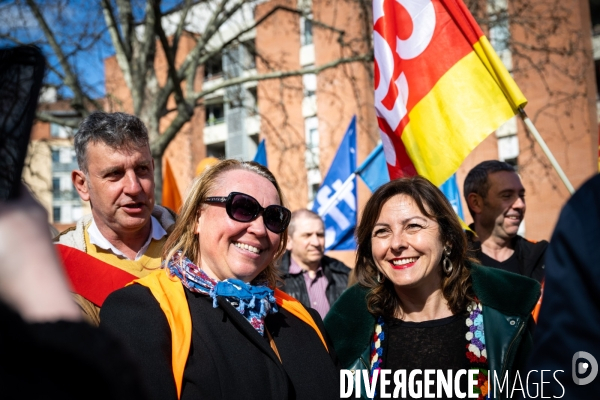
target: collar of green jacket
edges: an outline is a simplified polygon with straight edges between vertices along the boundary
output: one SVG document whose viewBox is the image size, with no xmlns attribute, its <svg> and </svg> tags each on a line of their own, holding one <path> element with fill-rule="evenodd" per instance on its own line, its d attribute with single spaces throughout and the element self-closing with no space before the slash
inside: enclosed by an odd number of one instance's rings
<svg viewBox="0 0 600 400">
<path fill-rule="evenodd" d="M 342 367 L 347 366 L 358 358 L 370 341 L 376 319 L 367 309 L 366 300 L 368 289 L 356 284 L 345 291 L 340 298 L 336 301 L 324 320 L 325 326 L 333 343 Z M 540 292 L 540 284 L 532 279 L 498 269 L 472 264 L 470 267 L 473 291 L 483 305 L 497 310 L 506 315 L 518 316 L 524 318 L 530 314 L 539 298 Z"/>
</svg>

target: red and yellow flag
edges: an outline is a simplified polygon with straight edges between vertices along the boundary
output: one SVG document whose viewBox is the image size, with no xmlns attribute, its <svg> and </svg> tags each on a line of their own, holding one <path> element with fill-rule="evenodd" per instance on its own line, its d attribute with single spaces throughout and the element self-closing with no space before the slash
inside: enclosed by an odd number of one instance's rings
<svg viewBox="0 0 600 400">
<path fill-rule="evenodd" d="M 375 64 L 375 102 L 378 122 L 391 179 L 418 174 L 427 178 L 438 187 L 455 172 L 466 157 L 479 143 L 517 112 L 527 101 L 464 4 L 461 0 L 373 0 Z"/>
<path fill-rule="evenodd" d="M 174 211 L 178 213 L 182 203 L 182 199 L 173 173 L 167 158 L 165 158 L 164 167 L 163 180 L 162 201 L 162 205 L 169 208 Z"/>
</svg>

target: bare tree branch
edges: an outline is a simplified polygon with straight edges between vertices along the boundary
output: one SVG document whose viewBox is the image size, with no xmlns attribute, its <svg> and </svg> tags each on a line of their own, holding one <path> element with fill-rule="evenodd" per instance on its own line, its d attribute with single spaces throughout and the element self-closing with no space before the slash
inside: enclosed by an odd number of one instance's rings
<svg viewBox="0 0 600 400">
<path fill-rule="evenodd" d="M 185 118 L 189 119 L 193 113 L 193 107 L 191 107 L 185 102 L 180 80 L 177 74 L 174 57 L 175 57 L 175 53 L 169 44 L 161 23 L 161 18 L 155 18 L 155 30 L 159 38 L 167 60 L 168 66 L 168 74 L 169 78 L 172 82 L 174 90 L 174 97 L 177 104 L 179 112 L 184 114 Z M 160 15 L 160 5 L 158 1 L 153 1 L 155 15 Z"/>
<path fill-rule="evenodd" d="M 179 47 L 179 42 L 184 29 L 189 12 L 193 4 L 193 0 L 185 0 L 183 7 L 180 12 L 180 19 L 172 39 L 172 45 L 173 53 L 176 54 Z"/>
<path fill-rule="evenodd" d="M 71 105 L 80 115 L 87 115 L 88 113 L 84 105 L 84 100 L 88 100 L 94 103 L 96 102 L 88 98 L 82 91 L 77 77 L 73 71 L 62 49 L 59 45 L 53 33 L 50 29 L 37 4 L 32 0 L 27 0 L 27 3 L 39 24 L 44 34 L 57 57 L 65 75 L 65 83 L 72 91 L 74 95 Z"/>
<path fill-rule="evenodd" d="M 187 92 L 190 93 L 194 91 L 193 80 L 195 74 L 198 67 L 198 59 L 208 41 L 218 30 L 218 25 L 219 14 L 223 12 L 229 0 L 221 0 L 218 4 L 211 17 L 203 34 L 194 47 L 186 57 L 181 67 L 179 68 L 178 75 L 187 82 Z M 170 95 L 174 89 L 172 80 L 169 80 L 167 83 L 158 94 L 158 101 L 159 107 L 164 108 Z M 186 77 L 186 71 L 188 71 Z"/>
<path fill-rule="evenodd" d="M 131 63 L 133 52 L 130 45 L 125 45 L 118 30 L 118 26 L 110 0 L 102 0 L 102 7 L 105 20 L 115 51 L 117 62 L 123 74 L 124 79 L 127 86 L 132 92 L 133 90 L 132 66 Z"/>
<path fill-rule="evenodd" d="M 315 67 L 315 66 L 298 70 L 284 71 L 279 71 L 262 74 L 244 76 L 226 80 L 219 84 L 207 89 L 194 94 L 194 97 L 197 101 L 209 94 L 224 88 L 242 84 L 247 82 L 274 79 L 281 79 L 294 76 L 300 76 L 308 74 L 317 74 L 325 70 L 345 64 L 356 62 L 368 62 L 373 60 L 373 54 L 365 54 L 363 55 L 337 59 L 331 62 Z"/>
<path fill-rule="evenodd" d="M 38 111 L 36 114 L 36 119 L 43 122 L 54 123 L 59 125 L 68 127 L 76 129 L 78 128 L 80 119 L 78 118 L 71 118 L 57 117 L 52 114 L 48 112 L 42 111 Z"/>
<path fill-rule="evenodd" d="M 134 27 L 133 14 L 131 4 L 129 1 L 117 0 L 117 4 L 120 24 L 121 30 L 123 37 L 122 43 L 124 52 L 129 60 L 132 60 L 133 48 L 132 43 L 137 39 L 134 32 Z"/>
<path fill-rule="evenodd" d="M 160 25 L 160 20 L 161 16 L 160 9 L 160 0 L 149 0 L 146 6 L 146 16 L 143 28 L 143 38 L 140 44 L 140 56 L 139 75 L 140 77 L 145 76 L 148 70 L 154 68 L 155 48 L 156 47 L 155 40 L 156 33 L 155 28 Z"/>
</svg>

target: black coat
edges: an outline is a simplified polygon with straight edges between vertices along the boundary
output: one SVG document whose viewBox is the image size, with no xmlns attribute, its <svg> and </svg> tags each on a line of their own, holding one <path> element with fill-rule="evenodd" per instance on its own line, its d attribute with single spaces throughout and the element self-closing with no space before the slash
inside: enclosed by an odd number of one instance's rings
<svg viewBox="0 0 600 400">
<path fill-rule="evenodd" d="M 181 400 L 210 399 L 269 399 L 279 400 L 290 399 L 328 399 L 339 398 L 339 373 L 333 353 L 328 354 L 314 329 L 284 310 L 266 317 L 266 326 L 274 339 L 282 361 L 278 360 L 265 337 L 261 337 L 242 315 L 225 300 L 219 299 L 219 308 L 214 308 L 210 297 L 185 290 L 192 319 L 192 331 L 191 346 L 183 377 Z M 152 399 L 161 400 L 177 399 L 171 359 L 171 332 L 165 315 L 147 287 L 132 285 L 114 292 L 105 300 L 101 312 L 101 325 L 121 339 L 137 361 Z M 321 317 L 315 311 L 309 310 L 314 320 L 324 333 Z"/>
<path fill-rule="evenodd" d="M 28 323 L 0 300 L 0 399 L 15 399 L 74 400 L 83 398 L 93 400 L 140 400 L 147 399 L 140 386 L 140 380 L 134 365 L 121 345 L 109 334 L 84 322 L 63 321 L 40 323 Z"/>
<path fill-rule="evenodd" d="M 517 255 L 520 275 L 526 276 L 534 279 L 541 283 L 543 281 L 545 273 L 545 253 L 548 246 L 548 242 L 544 240 L 537 242 L 530 241 L 518 235 L 513 238 L 513 246 Z M 473 240 L 473 234 L 467 231 L 467 236 L 469 240 L 469 249 L 473 257 L 480 260 L 482 252 L 481 247 L 481 243 Z M 473 231 L 475 226 L 471 223 L 470 227 Z"/>
<path fill-rule="evenodd" d="M 348 283 L 348 276 L 351 270 L 350 268 L 340 261 L 324 255 L 321 261 L 321 266 L 324 274 L 328 281 L 328 285 L 326 289 L 326 295 L 331 307 L 347 287 Z M 305 281 L 302 273 L 294 274 L 289 274 L 290 260 L 291 255 L 288 250 L 282 258 L 279 269 L 281 273 L 284 284 L 280 289 L 300 301 L 307 308 L 311 306 Z"/>
<path fill-rule="evenodd" d="M 577 378 L 584 378 L 591 373 L 577 374 L 578 365 L 587 360 L 574 358 L 577 352 L 588 352 L 600 364 L 600 175 L 596 175 L 581 187 L 566 204 L 562 210 L 552 236 L 546 257 L 546 274 L 542 304 L 534 337 L 534 348 L 529 370 L 551 370 L 552 373 L 545 372 L 544 396 L 568 399 L 577 399 L 596 398 L 600 392 L 600 376 L 584 386 L 575 384 L 572 375 L 576 373 Z M 560 369 L 565 372 L 556 372 L 556 377 L 562 383 L 557 383 L 552 374 Z M 539 375 L 536 380 L 530 379 L 529 384 L 541 381 Z M 599 366 L 596 363 L 596 372 L 600 375 Z M 588 361 L 588 365 L 593 366 L 593 362 Z"/>
</svg>

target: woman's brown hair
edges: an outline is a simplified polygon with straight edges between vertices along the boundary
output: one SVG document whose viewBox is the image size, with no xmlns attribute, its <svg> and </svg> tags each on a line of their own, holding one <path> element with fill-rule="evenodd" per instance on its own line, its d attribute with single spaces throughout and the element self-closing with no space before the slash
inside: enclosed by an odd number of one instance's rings
<svg viewBox="0 0 600 400">
<path fill-rule="evenodd" d="M 372 256 L 371 241 L 374 227 L 379 217 L 383 205 L 394 196 L 403 194 L 412 197 L 422 214 L 436 221 L 439 225 L 440 239 L 442 243 L 451 245 L 450 260 L 453 266 L 451 273 L 447 275 L 443 273 L 440 264 L 440 272 L 442 276 L 442 293 L 448 304 L 451 311 L 456 314 L 466 309 L 467 304 L 473 300 L 470 275 L 467 263 L 471 261 L 467 255 L 467 239 L 456 213 L 446 198 L 440 190 L 425 178 L 418 176 L 408 178 L 401 178 L 387 183 L 375 191 L 365 206 L 360 223 L 356 230 L 357 244 L 357 249 L 355 273 L 359 284 L 370 289 L 367 298 L 367 304 L 370 312 L 375 315 L 381 315 L 388 318 L 395 316 L 398 310 L 401 310 L 401 302 L 397 295 L 392 282 L 386 279 L 382 283 L 378 283 L 379 272 Z"/>
<path fill-rule="evenodd" d="M 195 229 L 199 211 L 204 205 L 204 201 L 221 182 L 221 176 L 228 171 L 239 170 L 249 171 L 267 179 L 275 186 L 282 206 L 285 206 L 283 195 L 274 175 L 266 168 L 256 162 L 244 162 L 233 159 L 221 161 L 207 169 L 193 181 L 173 229 L 163 248 L 162 260 L 168 263 L 177 251 L 182 251 L 183 255 L 194 262 L 197 262 L 199 255 L 199 241 Z M 273 259 L 264 270 L 257 277 L 254 281 L 267 280 L 270 287 L 274 288 L 279 278 L 276 262 L 285 251 L 287 240 L 287 229 L 281 235 L 280 242 Z"/>
</svg>

